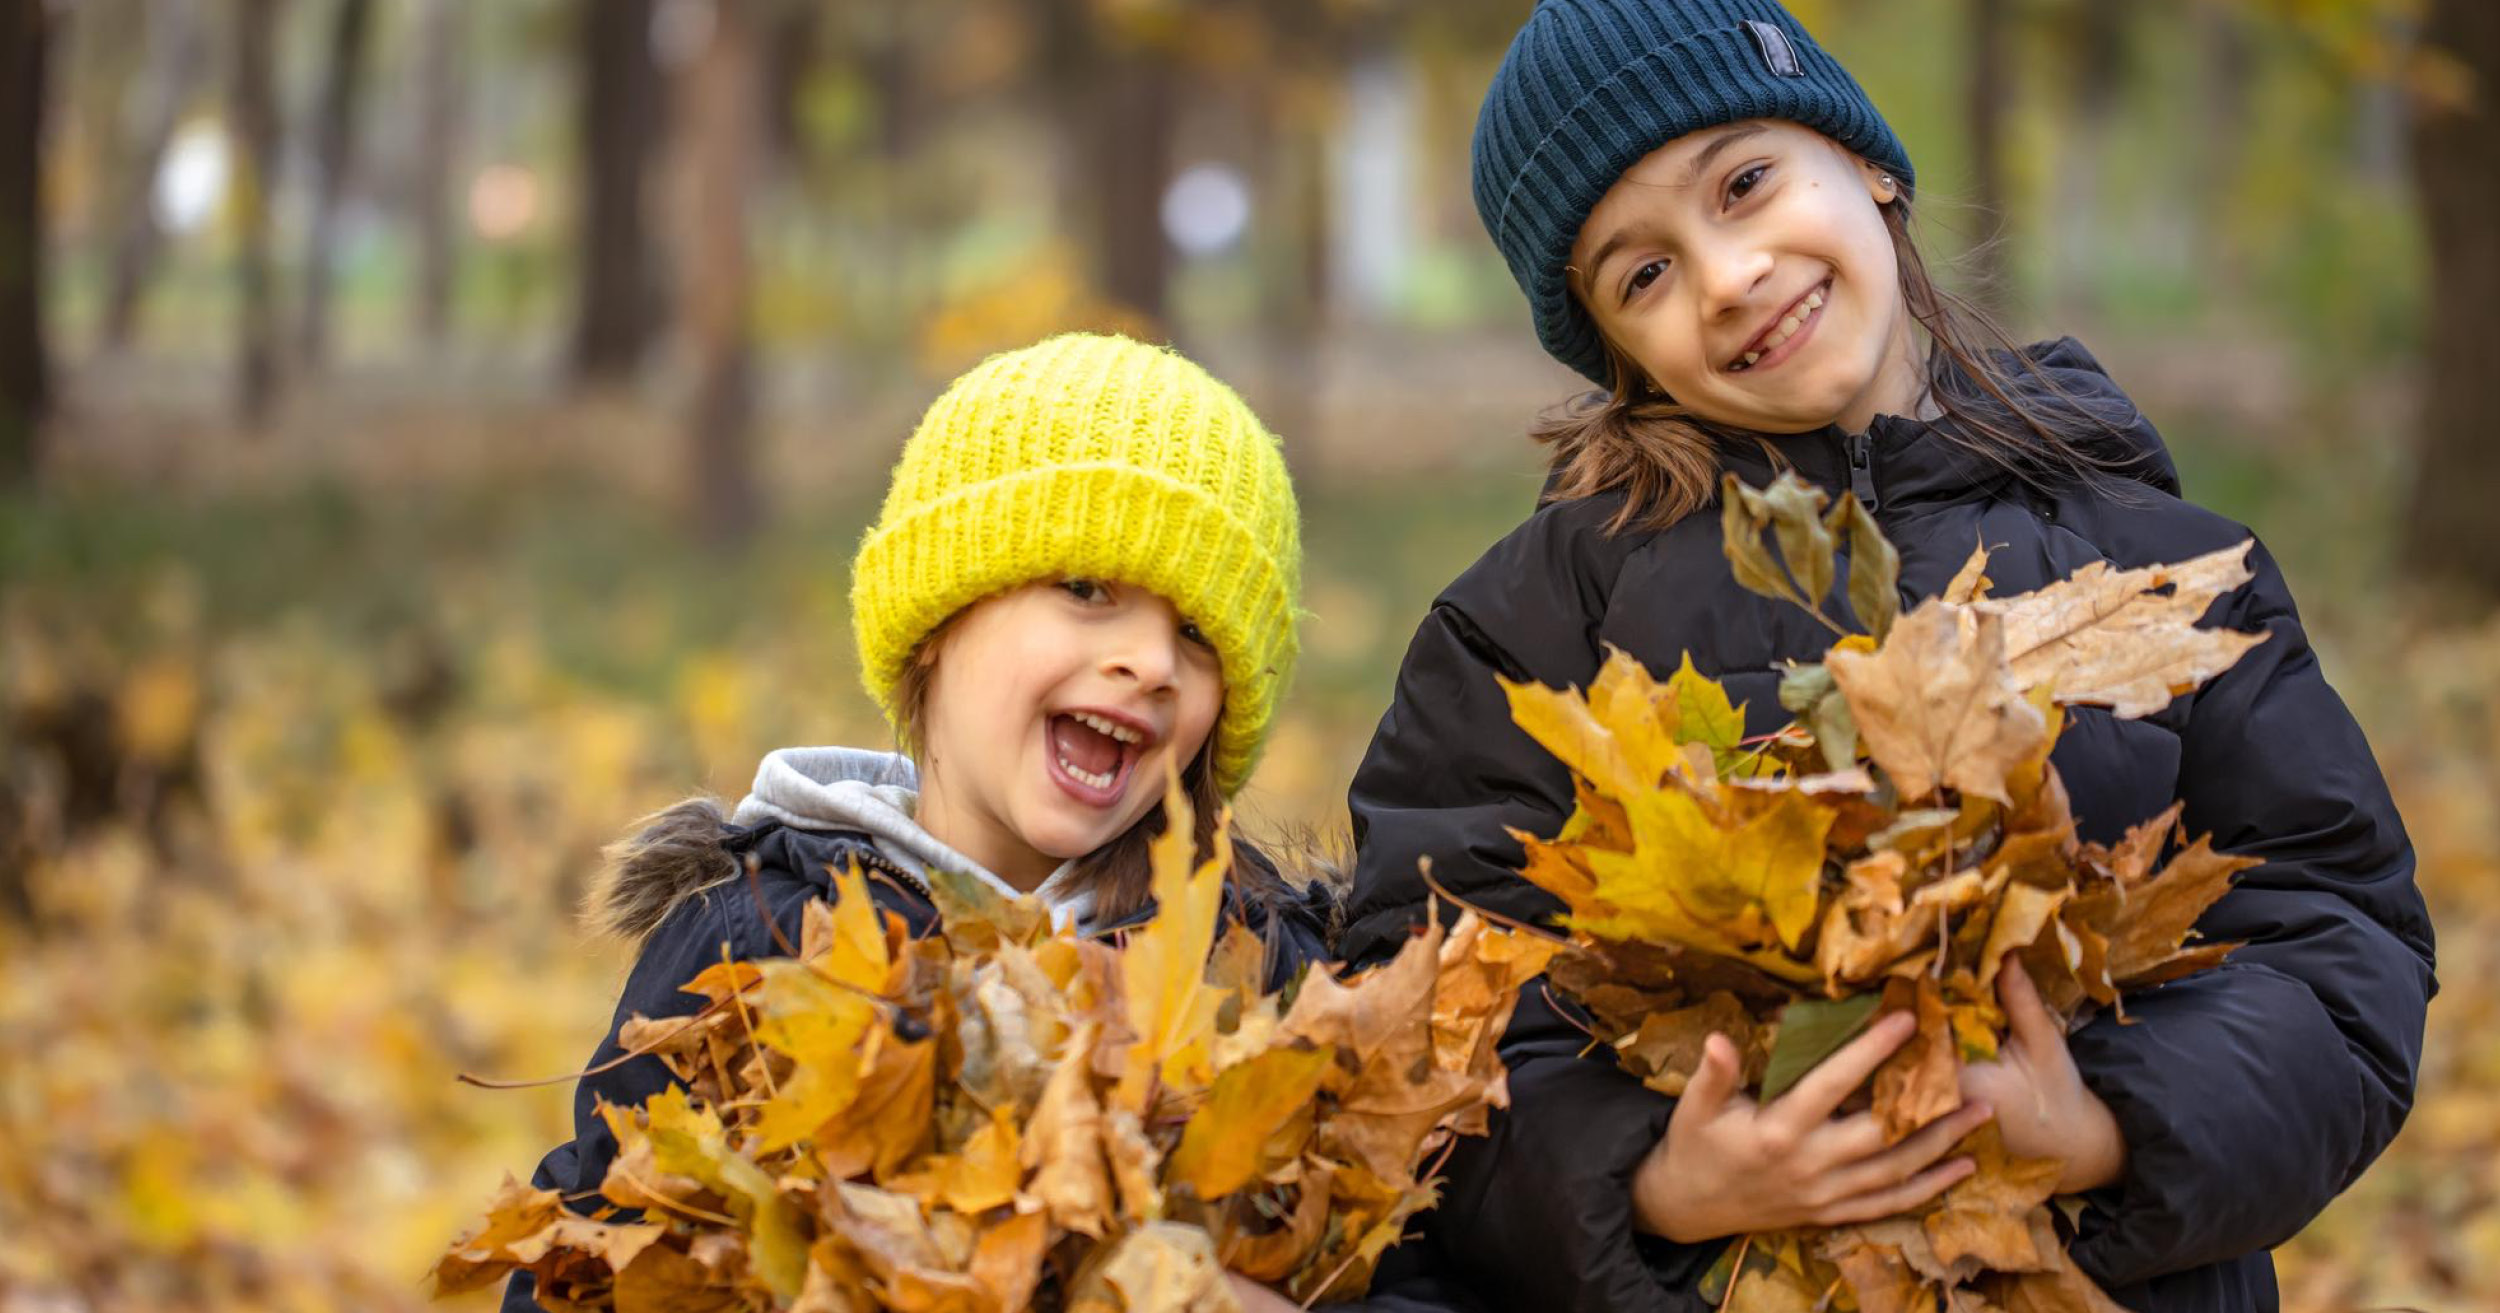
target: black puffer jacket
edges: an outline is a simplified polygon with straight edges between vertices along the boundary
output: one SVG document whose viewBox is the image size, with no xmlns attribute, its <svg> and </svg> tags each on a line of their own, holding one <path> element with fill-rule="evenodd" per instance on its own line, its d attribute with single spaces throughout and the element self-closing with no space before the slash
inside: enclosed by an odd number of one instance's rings
<svg viewBox="0 0 2500 1313">
<path fill-rule="evenodd" d="M 2145 721 L 2074 713 L 2054 753 L 2085 837 L 2106 840 L 2183 799 L 2185 828 L 2223 850 L 2265 858 L 2202 922 L 2208 938 L 2247 941 L 2224 967 L 2130 1000 L 2128 1027 L 2102 1017 L 2070 1037 L 2080 1071 L 2116 1114 L 2131 1153 L 2124 1181 L 2091 1197 L 2073 1250 L 2081 1266 L 2137 1313 L 2275 1308 L 2270 1248 L 2299 1230 L 2388 1144 L 2410 1107 L 2432 977 L 2432 936 L 2405 833 L 2361 733 L 2323 676 L 2277 567 L 2260 547 L 2254 582 L 2218 603 L 2208 623 L 2271 635 L 2214 683 Z M 1611 643 L 1664 674 L 1686 653 L 1744 705 L 1751 734 L 1779 726 L 1776 662 L 1817 657 L 1829 634 L 1800 610 L 1742 591 L 1721 556 L 1719 516 L 1698 513 L 1663 531 L 1603 532 L 1621 502 L 1608 496 L 1545 506 L 1442 593 L 1412 642 L 1389 710 L 1350 790 L 1360 860 L 1340 954 L 1356 963 L 1390 953 L 1425 913 L 1418 858 L 1462 898 L 1522 917 L 1546 916 L 1557 904 L 1514 874 L 1522 855 L 1504 828 L 1554 834 L 1573 806 L 1567 771 L 1512 725 L 1495 677 L 1585 686 Z M 1628 1178 L 1663 1133 L 1673 1102 L 1643 1087 L 1548 1008 L 1532 984 L 1503 1043 L 1513 1105 L 1488 1138 L 1460 1143 L 1431 1233 L 1442 1258 L 1497 1305 L 1546 1309 L 1696 1310 L 1692 1286 L 1720 1246 L 1681 1246 L 1634 1233 Z M 1938 593 L 1979 541 L 1996 548 L 1987 568 L 1999 592 L 2029 591 L 2103 558 L 2123 568 L 2182 559 L 2243 541 L 2245 528 L 2184 502 L 2160 439 L 2078 343 L 2066 339 L 2028 352 L 2079 403 L 2126 435 L 2136 479 L 2043 493 L 1964 452 L 1919 422 L 1886 417 L 1856 439 L 1833 430 L 1775 440 L 1795 469 L 1835 493 L 1855 486 L 1901 553 L 1904 602 Z M 1723 464 L 1757 486 L 1775 473 L 1759 444 L 1727 442 Z"/>
</svg>

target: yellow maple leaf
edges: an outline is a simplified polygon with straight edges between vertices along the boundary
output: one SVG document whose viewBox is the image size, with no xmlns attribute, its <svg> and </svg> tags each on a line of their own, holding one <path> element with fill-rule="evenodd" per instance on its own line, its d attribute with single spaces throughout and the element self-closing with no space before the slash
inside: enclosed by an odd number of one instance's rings
<svg viewBox="0 0 2500 1313">
<path fill-rule="evenodd" d="M 1156 1080 L 1195 1083 L 1207 1075 L 1216 1014 L 1227 993 L 1206 983 L 1207 963 L 1214 944 L 1225 874 L 1232 864 L 1227 823 L 1217 823 L 1214 854 L 1193 868 L 1194 816 L 1175 775 L 1166 781 L 1166 829 L 1150 844 L 1151 886 L 1158 908 L 1150 924 L 1128 935 L 1119 966 L 1133 1036 L 1114 1101 L 1142 1116 L 1147 1110 Z"/>
<path fill-rule="evenodd" d="M 1788 950 L 1798 948 L 1817 915 L 1824 842 L 1835 813 L 1794 790 L 1782 791 L 1771 804 L 1734 826 L 1722 826 L 1690 792 L 1664 788 L 1624 800 L 1635 842 L 1633 853 L 1588 852 L 1598 898 L 1618 909 L 1617 919 L 1577 926 L 1594 934 L 1620 938 L 1644 937 L 1622 918 L 1653 918 L 1664 937 L 1682 940 L 1697 929 L 1710 941 L 1692 945 L 1711 951 L 1745 950 L 1765 941 L 1754 929 L 1765 925 Z"/>
<path fill-rule="evenodd" d="M 1171 1179 L 1209 1201 L 1229 1194 L 1252 1181 L 1271 1161 L 1291 1160 L 1310 1131 L 1311 1099 L 1336 1060 L 1333 1046 L 1275 1048 L 1219 1073 L 1207 1098 L 1186 1127 L 1169 1163 Z M 1299 1120 L 1299 1136 L 1284 1139 L 1282 1135 Z"/>
</svg>

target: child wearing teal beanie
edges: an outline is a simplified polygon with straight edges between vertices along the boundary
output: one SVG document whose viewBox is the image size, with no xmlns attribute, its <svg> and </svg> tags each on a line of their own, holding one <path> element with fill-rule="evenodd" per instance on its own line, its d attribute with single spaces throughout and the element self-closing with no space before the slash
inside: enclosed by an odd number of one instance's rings
<svg viewBox="0 0 2500 1313">
<path fill-rule="evenodd" d="M 1803 614 L 1738 587 L 1721 555 L 1715 501 L 1724 474 L 1758 486 L 1787 471 L 1868 508 L 1899 552 L 1903 607 L 1943 590 L 1978 542 L 2000 592 L 2030 591 L 2100 561 L 2124 568 L 2185 559 L 2244 542 L 2247 530 L 2186 502 L 2161 438 L 2087 350 L 2070 338 L 2019 347 L 1929 280 L 1913 233 L 1910 155 L 1855 80 L 1774 0 L 1542 0 L 1521 29 L 1486 94 L 1473 145 L 1478 214 L 1525 296 L 1537 341 L 1600 388 L 1550 413 L 1534 430 L 1551 460 L 1543 505 L 1438 597 L 1410 646 L 1394 698 L 1349 793 L 1360 853 L 1340 953 L 1357 964 L 1387 956 L 1446 889 L 1458 901 L 1532 921 L 1557 905 L 1519 875 L 1519 834 L 1553 836 L 1575 807 L 1571 775 L 1512 723 L 1501 681 L 1587 687 L 1611 647 L 1664 674 L 1688 660 L 1743 705 L 1749 735 L 1777 731 L 1781 664 L 1818 659 L 1830 635 Z M 1486 1138 L 1458 1143 L 1429 1233 L 1433 1256 L 1500 1308 L 1701 1310 L 1700 1280 L 1739 1235 L 1911 1214 L 1970 1172 L 1960 1141 L 1992 1119 L 2011 1157 L 2059 1159 L 2075 1264 L 2136 1313 L 2271 1309 L 2277 1301 L 2268 1249 L 2303 1227 L 2387 1145 L 2409 1109 L 2432 978 L 2432 938 L 2404 830 L 2359 730 L 2321 674 L 2280 571 L 2259 548 L 2254 582 L 2217 606 L 2209 624 L 2268 636 L 2238 667 L 2147 721 L 2076 708 L 2055 753 L 2086 841 L 2174 806 L 2219 849 L 2266 858 L 2198 926 L 2205 939 L 2242 943 L 2224 968 L 2129 999 L 2125 1026 L 2102 1014 L 2067 1035 L 2008 971 L 2001 1000 L 2014 1026 L 2000 1059 L 1967 1067 L 1962 1106 L 1894 1145 L 1842 1103 L 1855 1080 L 1810 1080 L 1764 1106 L 1740 1094 L 1733 1047 L 1718 1040 L 1680 1100 L 1647 1089 L 1546 992 L 1526 990 L 1502 1046 L 1512 1103 Z M 1832 1073 L 1871 1072 L 1912 1028 L 1878 1024 L 1825 1062 Z"/>
</svg>

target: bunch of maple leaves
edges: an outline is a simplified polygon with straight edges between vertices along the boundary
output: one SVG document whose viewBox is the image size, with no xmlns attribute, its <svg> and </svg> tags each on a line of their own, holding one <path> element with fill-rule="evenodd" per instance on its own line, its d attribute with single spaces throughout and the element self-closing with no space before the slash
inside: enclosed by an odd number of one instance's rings
<svg viewBox="0 0 2500 1313">
<path fill-rule="evenodd" d="M 2188 944 L 2195 921 L 2254 860 L 2214 853 L 2206 839 L 2174 847 L 2177 804 L 2108 845 L 2082 842 L 2050 754 L 2069 704 L 2141 718 L 2226 669 L 2265 636 L 2196 627 L 2216 597 L 2248 580 L 2247 543 L 2179 564 L 2120 571 L 2099 562 L 2033 594 L 1990 598 L 1983 546 L 1941 595 L 1898 614 L 1898 557 L 1863 507 L 1784 475 L 1765 490 L 1725 481 L 1722 536 L 1737 579 L 1752 591 L 1800 605 L 1840 636 L 1821 663 L 1788 667 L 1778 697 L 1795 721 L 1767 740 L 1746 740 L 1741 709 L 1689 662 L 1662 683 L 1618 650 L 1585 691 L 1506 684 L 1516 722 L 1572 769 L 1578 807 L 1557 836 L 1524 835 L 1526 877 L 1563 901 L 1569 942 L 1552 964 L 1552 983 L 1580 1005 L 1626 1067 L 1662 1093 L 1681 1094 L 1714 1031 L 1737 1043 L 1748 1089 L 1768 1101 L 1881 1015 L 1909 1011 L 1918 1028 L 1858 1092 L 1894 1143 L 1958 1106 L 1962 1064 L 1994 1058 L 2008 1025 L 1995 997 L 2001 964 L 2015 960 L 2070 1027 L 2125 995 L 2217 964 L 2233 944 Z M 1979 1169 L 1925 1207 L 1875 1223 L 1747 1237 L 1724 1255 L 1705 1292 L 1738 1311 L 2105 1310 L 2116 1306 L 2067 1259 L 2051 1200 L 2061 1163 L 2010 1158 L 1992 1124 L 1957 1145 Z M 1846 601 L 1868 632 L 1853 635 L 1825 612 L 1846 540 Z"/>
<path fill-rule="evenodd" d="M 619 1144 L 598 1218 L 571 1213 L 555 1194 L 506 1182 L 482 1227 L 454 1244 L 435 1268 L 439 1293 L 459 1293 L 532 1270 L 542 1305 L 555 1308 L 868 1310 L 1230 1310 L 1229 1269 L 1306 1301 L 1362 1291 L 1380 1255 L 1435 1194 L 1426 1160 L 1454 1133 L 1480 1133 L 1505 1094 L 1495 1046 L 1519 987 L 1543 970 L 1554 949 L 1536 937 L 1489 930 L 1471 914 L 1412 939 L 1394 961 L 1346 982 L 1315 968 L 1284 992 L 1266 993 L 1263 947 L 1240 923 L 1218 926 L 1229 847 L 1193 866 L 1186 799 L 1172 792 L 1175 821 L 1153 848 L 1155 918 L 1118 945 L 1051 930 L 1044 910 L 949 873 L 932 873 L 944 933 L 916 940 L 874 906 L 858 871 L 836 873 L 837 899 L 809 905 L 797 955 L 763 962 L 722 961 L 684 986 L 709 1001 L 692 1019 L 631 1020 L 619 1037 L 629 1052 L 658 1054 L 681 1082 L 637 1108 L 601 1108 Z"/>
</svg>

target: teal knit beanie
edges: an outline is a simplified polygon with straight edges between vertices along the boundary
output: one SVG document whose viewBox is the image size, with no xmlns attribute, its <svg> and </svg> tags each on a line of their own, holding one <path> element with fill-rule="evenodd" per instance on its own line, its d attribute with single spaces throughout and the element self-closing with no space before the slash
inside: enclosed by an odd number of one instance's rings
<svg viewBox="0 0 2500 1313">
<path fill-rule="evenodd" d="M 1568 291 L 1564 272 L 1572 245 L 1591 210 L 1629 166 L 1673 139 L 1719 124 L 1757 118 L 1784 119 L 1817 130 L 1894 174 L 1907 195 L 1915 180 L 1905 149 L 1860 87 L 1775 0 L 1542 0 L 1512 44 L 1485 97 L 1473 140 L 1473 194 L 1480 218 L 1530 302 L 1538 338 L 1551 355 L 1604 387 L 1613 382 L 1597 330 Z"/>
</svg>

